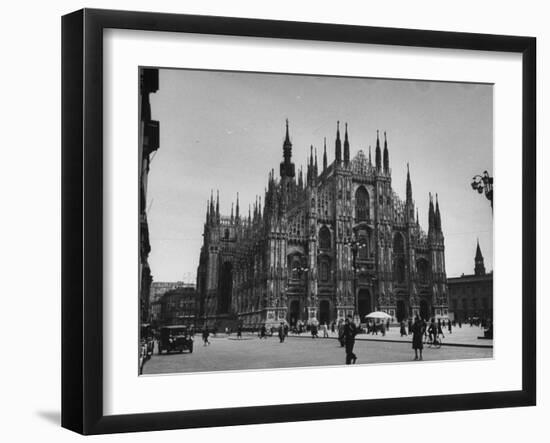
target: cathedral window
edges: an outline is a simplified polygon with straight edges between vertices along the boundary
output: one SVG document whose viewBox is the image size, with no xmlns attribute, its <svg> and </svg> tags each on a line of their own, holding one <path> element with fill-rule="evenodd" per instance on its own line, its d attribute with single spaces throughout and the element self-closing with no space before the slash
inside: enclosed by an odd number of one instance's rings
<svg viewBox="0 0 550 443">
<path fill-rule="evenodd" d="M 329 265 L 328 260 L 324 259 L 323 259 L 320 264 L 320 277 L 321 281 L 325 281 L 325 282 L 329 280 Z"/>
<path fill-rule="evenodd" d="M 394 260 L 394 276 L 395 280 L 399 283 L 401 283 L 405 281 L 405 264 L 404 259 L 403 257 L 399 257 Z"/>
<path fill-rule="evenodd" d="M 428 282 L 428 269 L 429 271 L 428 263 L 426 260 L 422 259 L 417 261 L 417 271 L 419 282 L 422 284 L 427 284 Z"/>
<path fill-rule="evenodd" d="M 225 229 L 224 234 L 224 238 L 225 240 L 229 240 L 229 238 L 230 234 L 229 229 Z"/>
<path fill-rule="evenodd" d="M 404 254 L 405 250 L 404 245 L 404 238 L 400 233 L 396 233 L 394 239 L 393 244 L 394 266 L 394 279 L 399 283 L 405 282 L 405 261 Z"/>
<path fill-rule="evenodd" d="M 395 234 L 393 245 L 393 252 L 396 253 L 404 253 L 404 240 L 402 235 L 398 233 Z"/>
<path fill-rule="evenodd" d="M 365 188 L 362 186 L 357 189 L 355 194 L 356 212 L 356 222 L 364 221 L 368 221 L 369 217 L 369 197 L 368 193 Z"/>
<path fill-rule="evenodd" d="M 331 235 L 329 229 L 325 226 L 323 226 L 319 231 L 319 248 L 322 249 L 330 249 L 331 247 Z"/>
</svg>

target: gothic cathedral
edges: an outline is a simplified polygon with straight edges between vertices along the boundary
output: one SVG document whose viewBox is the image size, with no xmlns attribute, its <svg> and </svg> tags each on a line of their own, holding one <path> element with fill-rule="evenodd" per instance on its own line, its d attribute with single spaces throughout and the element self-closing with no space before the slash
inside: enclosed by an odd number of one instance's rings
<svg viewBox="0 0 550 443">
<path fill-rule="evenodd" d="M 419 315 L 424 318 L 448 314 L 448 297 L 445 268 L 444 242 L 438 199 L 429 195 L 429 226 L 427 234 L 421 229 L 414 203 L 409 169 L 407 164 L 406 197 L 404 203 L 392 189 L 388 146 L 385 132 L 383 153 L 377 131 L 375 162 L 361 150 L 351 160 L 347 123 L 342 144 L 338 122 L 336 134 L 334 163 L 328 165 L 325 139 L 322 168 L 318 168 L 316 152 L 311 148 L 305 181 L 301 170 L 296 174 L 287 120 L 279 178 L 271 169 L 263 203 L 260 196 L 247 215 L 240 212 L 238 194 L 234 213 L 232 205 L 231 216 L 219 215 L 219 193 L 214 204 L 213 193 L 208 201 L 197 278 L 200 316 L 209 326 L 240 322 L 246 329 L 264 324 L 269 327 L 285 322 L 293 326 L 300 321 L 305 323 L 338 321 L 351 314 L 364 321 L 365 315 L 375 310 L 385 311 L 398 321 Z"/>
</svg>

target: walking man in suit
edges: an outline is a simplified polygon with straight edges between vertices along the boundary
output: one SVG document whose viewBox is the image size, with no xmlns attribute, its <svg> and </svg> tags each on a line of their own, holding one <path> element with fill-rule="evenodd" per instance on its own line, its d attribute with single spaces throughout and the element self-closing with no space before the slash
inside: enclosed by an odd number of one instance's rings
<svg viewBox="0 0 550 443">
<path fill-rule="evenodd" d="M 345 345 L 346 355 L 346 363 L 347 365 L 356 363 L 357 357 L 353 352 L 355 341 L 355 337 L 357 333 L 357 329 L 356 325 L 352 321 L 352 316 L 349 314 L 345 321 L 343 333 L 343 337 Z"/>
</svg>

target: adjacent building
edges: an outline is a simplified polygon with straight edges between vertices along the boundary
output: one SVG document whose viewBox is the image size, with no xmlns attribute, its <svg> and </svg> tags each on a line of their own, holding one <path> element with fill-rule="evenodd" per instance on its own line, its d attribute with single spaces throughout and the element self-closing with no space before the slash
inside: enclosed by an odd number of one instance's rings
<svg viewBox="0 0 550 443">
<path fill-rule="evenodd" d="M 148 69 L 140 69 L 140 78 L 139 91 L 140 95 L 139 106 L 140 125 L 139 130 L 139 192 L 139 224 L 140 246 L 139 256 L 140 308 L 140 323 L 147 323 L 149 319 L 149 304 L 152 276 L 148 261 L 150 250 L 149 232 L 146 209 L 148 176 L 150 161 L 150 154 L 159 148 L 159 122 L 151 119 L 151 109 L 149 95 L 157 91 L 159 83 L 158 69 Z"/>
<path fill-rule="evenodd" d="M 185 285 L 167 291 L 159 300 L 160 308 L 160 317 L 158 323 L 160 325 L 178 325 L 182 324 L 191 325 L 195 325 L 197 317 L 197 293 L 194 285 L 184 284 Z"/>
<path fill-rule="evenodd" d="M 449 278 L 447 281 L 449 293 L 449 305 L 451 314 L 456 321 L 464 322 L 471 318 L 478 318 L 492 321 L 493 317 L 493 272 L 487 273 L 485 267 L 483 255 L 478 240 L 474 262 L 474 274 L 463 275 L 459 277 Z"/>
<path fill-rule="evenodd" d="M 151 304 L 159 300 L 164 294 L 170 290 L 186 286 L 183 281 L 170 282 L 165 282 L 155 281 L 151 283 L 150 292 L 150 302 Z"/>
<path fill-rule="evenodd" d="M 264 198 L 258 197 L 246 215 L 241 212 L 238 193 L 230 215 L 220 215 L 219 196 L 212 193 L 207 203 L 202 245 L 197 275 L 197 289 L 199 297 L 199 315 L 208 325 L 239 322 L 245 326 L 256 327 L 261 324 L 276 325 L 283 321 L 293 324 L 299 321 L 328 323 L 340 320 L 351 314 L 363 317 L 373 310 L 383 310 L 399 320 L 419 314 L 423 317 L 448 314 L 448 298 L 444 238 L 437 194 L 428 198 L 428 233 L 421 228 L 413 196 L 412 183 L 408 166 L 404 201 L 393 189 L 387 138 L 384 132 L 383 149 L 377 131 L 374 159 L 361 150 L 352 158 L 347 123 L 342 140 L 338 122 L 334 146 L 334 161 L 328 164 L 326 138 L 320 167 L 317 158 L 317 150 L 310 146 L 307 172 L 296 171 L 292 158 L 292 144 L 287 120 L 283 146 L 283 157 L 277 178 L 273 169 L 269 173 Z"/>
</svg>

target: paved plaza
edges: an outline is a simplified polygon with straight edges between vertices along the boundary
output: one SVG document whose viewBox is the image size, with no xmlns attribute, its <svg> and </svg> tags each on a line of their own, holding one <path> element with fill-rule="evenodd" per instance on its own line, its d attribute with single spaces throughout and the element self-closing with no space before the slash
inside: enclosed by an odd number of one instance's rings
<svg viewBox="0 0 550 443">
<path fill-rule="evenodd" d="M 193 354 L 186 353 L 167 354 L 157 355 L 155 346 L 155 354 L 144 366 L 143 374 L 222 371 L 233 370 L 279 368 L 341 365 L 345 364 L 345 351 L 335 338 L 323 338 L 313 339 L 304 333 L 301 337 L 291 335 L 282 344 L 276 336 L 260 339 L 256 335 L 245 334 L 242 339 L 237 339 L 235 335 L 218 334 L 217 338 L 210 336 L 211 346 L 203 346 L 200 335 L 195 336 L 195 345 Z M 414 353 L 412 349 L 410 336 L 406 341 L 385 341 L 392 338 L 395 331 L 395 338 L 399 338 L 397 331 L 390 330 L 386 337 L 374 336 L 374 340 L 369 339 L 373 336 L 359 335 L 354 350 L 358 357 L 357 364 L 405 362 L 412 364 L 423 364 L 413 361 Z M 424 361 L 492 358 L 494 349 L 481 339 L 483 347 L 473 346 L 443 346 L 439 349 L 424 347 Z M 460 335 L 465 342 L 466 336 L 480 333 L 480 328 L 471 328 L 467 326 L 462 334 L 456 333 L 457 341 Z M 447 341 L 451 341 L 447 334 Z"/>
</svg>

